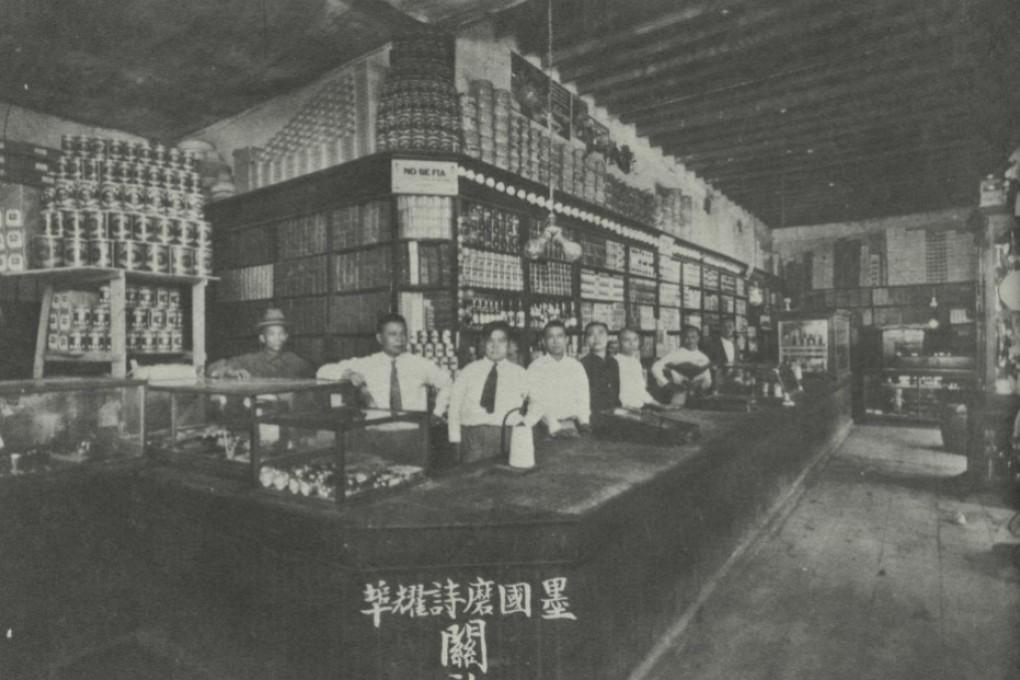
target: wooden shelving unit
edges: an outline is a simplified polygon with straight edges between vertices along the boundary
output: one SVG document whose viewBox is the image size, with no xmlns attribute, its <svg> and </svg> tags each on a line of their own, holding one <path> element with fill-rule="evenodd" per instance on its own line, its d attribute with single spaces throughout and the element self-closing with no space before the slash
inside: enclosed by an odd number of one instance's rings
<svg viewBox="0 0 1020 680">
<path fill-rule="evenodd" d="M 191 292 L 191 348 L 189 352 L 178 352 L 167 356 L 187 357 L 196 368 L 204 367 L 206 360 L 205 337 L 205 297 L 208 277 L 184 276 L 93 267 L 37 270 L 4 274 L 5 277 L 35 280 L 42 284 L 42 298 L 32 377 L 38 379 L 44 376 L 47 364 L 59 363 L 70 364 L 109 364 L 112 378 L 126 377 L 129 354 L 127 346 L 126 290 L 128 283 L 145 285 L 186 287 Z M 97 285 L 110 283 L 110 324 L 111 346 L 110 351 L 91 351 L 78 354 L 64 354 L 49 352 L 47 340 L 49 317 L 55 293 L 58 289 Z"/>
</svg>

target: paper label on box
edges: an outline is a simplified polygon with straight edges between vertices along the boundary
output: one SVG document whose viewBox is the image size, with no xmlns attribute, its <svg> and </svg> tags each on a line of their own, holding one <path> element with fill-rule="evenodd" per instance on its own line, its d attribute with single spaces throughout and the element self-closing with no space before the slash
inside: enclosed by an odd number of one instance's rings
<svg viewBox="0 0 1020 680">
<path fill-rule="evenodd" d="M 456 162 L 418 160 L 395 159 L 391 161 L 392 191 L 397 194 L 419 194 L 453 196 L 458 195 L 458 175 Z"/>
<path fill-rule="evenodd" d="M 4 214 L 3 222 L 4 226 L 9 228 L 16 227 L 23 227 L 23 212 L 19 209 L 7 209 Z"/>
</svg>

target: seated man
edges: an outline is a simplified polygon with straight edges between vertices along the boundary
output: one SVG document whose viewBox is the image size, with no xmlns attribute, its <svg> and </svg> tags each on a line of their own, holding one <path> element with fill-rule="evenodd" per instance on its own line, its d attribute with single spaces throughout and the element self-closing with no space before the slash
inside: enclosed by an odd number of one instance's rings
<svg viewBox="0 0 1020 680">
<path fill-rule="evenodd" d="M 449 375 L 430 360 L 407 352 L 407 327 L 404 318 L 398 315 L 388 315 L 378 322 L 376 338 L 382 350 L 371 355 L 322 366 L 317 373 L 318 378 L 328 380 L 348 380 L 356 387 L 361 388 L 366 407 L 388 409 L 394 411 L 426 411 L 428 407 L 428 387 L 438 390 L 434 412 L 435 417 L 442 417 L 447 408 L 451 383 Z"/>
<path fill-rule="evenodd" d="M 683 326 L 681 333 L 681 347 L 672 351 L 654 363 L 651 369 L 652 374 L 667 400 L 674 405 L 681 405 L 686 402 L 688 393 L 698 394 L 708 391 L 712 385 L 709 358 L 698 349 L 700 331 L 695 326 Z"/>
<path fill-rule="evenodd" d="M 731 366 L 741 361 L 741 352 L 736 341 L 734 320 L 726 317 L 722 322 L 719 333 L 708 340 L 704 344 L 703 351 L 715 367 Z"/>
<path fill-rule="evenodd" d="M 505 322 L 494 322 L 483 329 L 486 356 L 464 367 L 459 374 L 451 391 L 448 421 L 449 442 L 457 447 L 460 462 L 473 462 L 496 457 L 500 453 L 503 423 L 525 423 L 532 427 L 539 418 L 529 415 L 526 419 L 516 413 L 506 419 L 510 412 L 523 406 L 529 391 L 527 370 L 509 360 L 508 351 L 510 328 Z"/>
<path fill-rule="evenodd" d="M 619 368 L 619 400 L 623 408 L 631 410 L 638 410 L 645 406 L 654 407 L 661 407 L 660 403 L 647 391 L 647 381 L 640 359 L 640 336 L 634 329 L 624 328 L 620 333 L 620 352 L 615 358 Z"/>
<path fill-rule="evenodd" d="M 584 367 L 576 359 L 566 356 L 567 339 L 566 328 L 562 321 L 554 320 L 547 323 L 543 331 L 546 354 L 534 360 L 528 368 L 531 387 L 529 412 L 540 418 L 550 435 L 559 438 L 576 438 L 581 433 L 590 433 L 590 394 L 587 376 Z"/>
<path fill-rule="evenodd" d="M 299 356 L 284 349 L 289 337 L 287 329 L 289 325 L 281 309 L 268 309 L 263 318 L 255 327 L 263 350 L 215 362 L 208 367 L 207 374 L 210 378 L 262 379 L 311 378 L 314 372 L 310 364 Z"/>
<path fill-rule="evenodd" d="M 585 336 L 588 352 L 580 361 L 585 370 L 588 380 L 590 392 L 590 407 L 593 412 L 608 412 L 620 406 L 620 370 L 616 359 L 608 353 L 608 325 L 594 320 L 585 327 Z"/>
</svg>

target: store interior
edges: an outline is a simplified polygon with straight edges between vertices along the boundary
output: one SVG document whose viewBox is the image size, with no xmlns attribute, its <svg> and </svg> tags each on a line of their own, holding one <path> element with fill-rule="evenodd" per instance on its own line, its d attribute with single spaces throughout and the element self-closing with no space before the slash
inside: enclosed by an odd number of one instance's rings
<svg viewBox="0 0 1020 680">
<path fill-rule="evenodd" d="M 0 293 L 0 678 L 523 678 L 1020 677 L 1020 139 L 1020 7 L 1009 1 L 831 0 L 296 0 L 66 3 L 10 0 L 0 9 Z M 564 358 L 586 371 L 582 417 L 569 411 Z M 526 384 L 514 402 L 496 389 L 497 362 Z M 599 362 L 615 367 L 610 406 L 596 405 Z M 640 384 L 635 404 L 624 398 L 625 360 Z"/>
</svg>

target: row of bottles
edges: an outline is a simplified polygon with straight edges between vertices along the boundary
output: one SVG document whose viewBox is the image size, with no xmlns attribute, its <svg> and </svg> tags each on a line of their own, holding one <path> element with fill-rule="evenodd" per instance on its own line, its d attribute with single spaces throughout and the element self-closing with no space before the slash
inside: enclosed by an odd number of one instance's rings
<svg viewBox="0 0 1020 680">
<path fill-rule="evenodd" d="M 513 296 L 466 294 L 461 304 L 461 312 L 460 316 L 462 327 L 479 330 L 487 324 L 494 322 L 504 322 L 515 328 L 523 328 L 525 324 L 525 314 L 519 297 Z"/>
<path fill-rule="evenodd" d="M 559 301 L 555 302 L 537 302 L 532 304 L 529 309 L 530 328 L 540 330 L 549 322 L 553 320 L 561 320 L 569 331 L 576 329 L 578 325 L 576 310 L 573 302 L 567 301 Z"/>
</svg>

